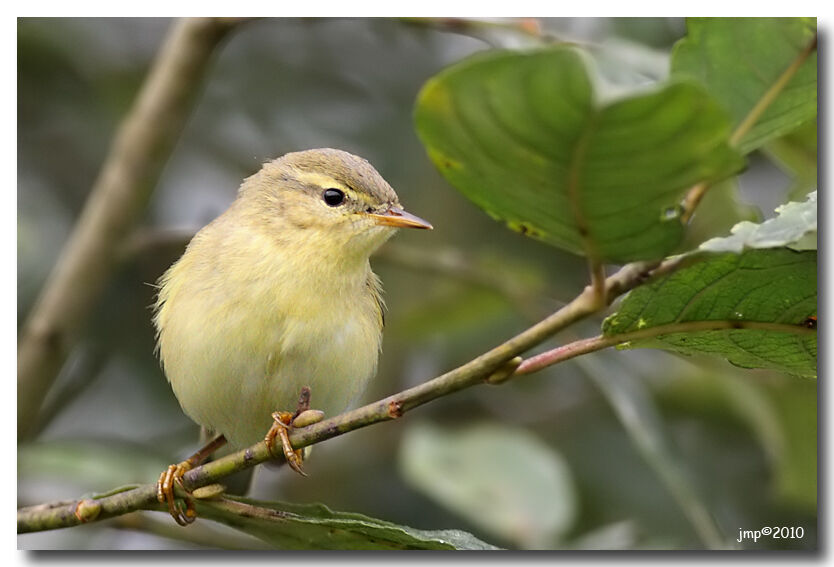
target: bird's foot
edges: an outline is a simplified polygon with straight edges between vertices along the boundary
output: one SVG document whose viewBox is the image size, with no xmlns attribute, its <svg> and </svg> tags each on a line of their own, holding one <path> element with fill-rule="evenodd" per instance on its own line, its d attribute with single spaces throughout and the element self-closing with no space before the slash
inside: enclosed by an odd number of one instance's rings
<svg viewBox="0 0 834 567">
<path fill-rule="evenodd" d="M 188 496 L 183 499 L 184 503 L 184 507 L 175 499 L 174 492 L 174 485 L 178 485 L 185 490 L 182 483 L 182 476 L 192 468 L 188 461 L 184 461 L 178 464 L 172 464 L 161 474 L 157 483 L 157 498 L 160 503 L 167 502 L 169 513 L 179 525 L 184 526 L 193 522 L 196 518 L 196 512 L 194 508 L 193 500 Z"/>
<path fill-rule="evenodd" d="M 196 512 L 193 501 L 183 485 L 182 478 L 187 472 L 204 461 L 209 456 L 227 442 L 225 437 L 221 435 L 214 439 L 192 456 L 178 464 L 171 464 L 160 476 L 157 483 L 157 498 L 160 503 L 167 503 L 170 514 L 179 525 L 185 526 L 194 522 L 196 518 Z M 176 484 L 185 491 L 186 495 L 183 499 L 183 503 L 177 502 L 174 492 Z"/>
<path fill-rule="evenodd" d="M 294 450 L 289 439 L 289 432 L 291 428 L 299 428 L 314 424 L 322 420 L 324 416 L 324 412 L 310 409 L 310 391 L 309 387 L 303 387 L 295 413 L 284 411 L 277 411 L 272 414 L 273 424 L 264 439 L 271 454 L 275 456 L 274 446 L 276 439 L 280 439 L 282 452 L 288 465 L 295 471 L 303 476 L 308 476 L 302 469 L 303 455 L 303 449 Z"/>
</svg>

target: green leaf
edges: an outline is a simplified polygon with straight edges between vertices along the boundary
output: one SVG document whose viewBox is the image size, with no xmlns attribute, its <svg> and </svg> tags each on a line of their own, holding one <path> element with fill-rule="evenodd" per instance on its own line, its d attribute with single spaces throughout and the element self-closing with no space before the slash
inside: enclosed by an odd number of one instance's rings
<svg viewBox="0 0 834 567">
<path fill-rule="evenodd" d="M 279 549 L 381 550 L 422 549 L 449 550 L 491 550 L 496 548 L 463 531 L 455 530 L 438 530 L 434 531 L 418 530 L 354 513 L 335 512 L 320 504 L 296 504 L 280 502 L 262 502 L 244 498 L 227 498 L 220 500 L 197 500 L 198 516 L 212 519 L 257 537 Z"/>
<path fill-rule="evenodd" d="M 573 49 L 558 47 L 534 52 L 493 51 L 473 57 L 447 69 L 427 82 L 419 96 L 415 116 L 417 131 L 431 159 L 451 184 L 484 210 L 513 229 L 574 253 L 595 256 L 604 261 L 621 262 L 666 256 L 680 242 L 683 232 L 677 205 L 688 188 L 701 181 L 715 182 L 742 168 L 742 157 L 728 147 L 729 123 L 720 106 L 694 84 L 677 83 L 605 103 L 597 101 L 583 58 Z"/>
<path fill-rule="evenodd" d="M 816 332 L 805 319 L 817 313 L 817 253 L 813 251 L 798 252 L 785 248 L 747 250 L 740 254 L 728 253 L 721 254 L 701 253 L 693 258 L 694 264 L 629 293 L 617 311 L 603 322 L 603 333 L 608 337 L 639 331 L 647 336 L 627 342 L 621 346 L 662 348 L 684 354 L 707 353 L 723 356 L 736 365 L 747 368 L 770 368 L 808 377 L 816 377 Z"/>
<path fill-rule="evenodd" d="M 401 469 L 407 481 L 442 505 L 458 513 L 469 521 L 496 536 L 525 548 L 549 547 L 571 527 L 576 515 L 575 490 L 567 465 L 553 449 L 522 429 L 486 424 L 473 425 L 461 430 L 450 430 L 421 423 L 409 429 L 403 441 L 400 454 Z"/>
<path fill-rule="evenodd" d="M 672 76 L 694 78 L 702 82 L 708 89 L 731 113 L 736 125 L 740 124 L 756 104 L 814 39 L 816 34 L 816 22 L 814 18 L 692 18 L 687 21 L 688 35 L 675 46 L 672 58 Z M 738 144 L 740 149 L 748 153 L 770 140 L 787 133 L 816 116 L 817 100 L 817 59 L 815 51 L 804 62 L 793 77 Z"/>
</svg>

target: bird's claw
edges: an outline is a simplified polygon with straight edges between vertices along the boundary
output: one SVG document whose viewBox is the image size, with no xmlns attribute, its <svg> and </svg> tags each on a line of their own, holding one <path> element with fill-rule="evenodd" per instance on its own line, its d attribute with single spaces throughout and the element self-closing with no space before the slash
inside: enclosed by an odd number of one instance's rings
<svg viewBox="0 0 834 567">
<path fill-rule="evenodd" d="M 176 465 L 172 464 L 161 474 L 157 483 L 157 498 L 160 503 L 167 503 L 169 512 L 175 521 L 181 526 L 185 526 L 194 522 L 196 518 L 196 512 L 193 501 L 187 494 L 184 499 L 184 510 L 182 505 L 176 501 L 174 494 L 175 483 L 185 490 L 182 481 L 182 476 L 192 468 L 192 464 L 188 461 L 184 461 Z"/>
<path fill-rule="evenodd" d="M 290 467 L 295 471 L 303 476 L 308 476 L 301 467 L 304 456 L 303 449 L 294 450 L 289 439 L 289 430 L 293 427 L 305 427 L 321 421 L 325 415 L 322 411 L 310 409 L 311 390 L 306 386 L 301 389 L 296 411 L 294 413 L 283 411 L 272 412 L 273 424 L 264 439 L 271 455 L 275 458 L 274 446 L 276 438 L 280 438 L 283 456 Z"/>
<path fill-rule="evenodd" d="M 308 476 L 302 469 L 303 454 L 301 449 L 295 451 L 290 442 L 288 433 L 293 421 L 293 413 L 280 411 L 277 411 L 272 414 L 273 424 L 265 437 L 265 441 L 270 454 L 277 456 L 274 450 L 274 446 L 276 438 L 280 439 L 283 454 L 288 465 L 295 471 L 303 476 Z"/>
<path fill-rule="evenodd" d="M 271 455 L 275 456 L 274 447 L 276 438 L 280 438 L 283 455 L 289 466 L 295 471 L 303 476 L 308 476 L 301 467 L 304 456 L 303 449 L 294 450 L 289 439 L 289 430 L 293 427 L 305 427 L 321 421 L 325 415 L 322 411 L 310 409 L 310 403 L 311 395 L 310 388 L 305 386 L 301 390 L 296 411 L 294 413 L 283 411 L 277 411 L 272 414 L 273 424 L 264 439 Z"/>
<path fill-rule="evenodd" d="M 193 523 L 197 517 L 193 500 L 184 486 L 182 481 L 183 475 L 201 463 L 227 442 L 223 435 L 219 435 L 186 460 L 175 465 L 170 465 L 160 476 L 157 483 L 157 498 L 159 502 L 164 504 L 167 502 L 169 513 L 179 525 L 183 526 Z M 177 503 L 174 494 L 176 484 L 185 492 L 184 503 L 184 510 L 182 503 Z"/>
</svg>

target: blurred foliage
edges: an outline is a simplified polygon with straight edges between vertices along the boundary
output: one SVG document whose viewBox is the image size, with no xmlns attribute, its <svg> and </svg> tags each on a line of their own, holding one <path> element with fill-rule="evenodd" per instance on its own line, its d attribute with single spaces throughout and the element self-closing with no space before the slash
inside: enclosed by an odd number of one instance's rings
<svg viewBox="0 0 834 567">
<path fill-rule="evenodd" d="M 435 502 L 456 512 L 494 537 L 525 549 L 547 548 L 571 527 L 576 515 L 575 492 L 569 470 L 560 455 L 537 438 L 521 429 L 493 423 L 472 423 L 462 430 L 447 427 L 416 423 L 409 428 L 403 440 L 400 452 L 400 462 L 403 476 L 413 486 L 433 498 Z"/>
<path fill-rule="evenodd" d="M 812 18 L 692 18 L 687 22 L 687 38 L 676 45 L 672 58 L 672 71 L 675 76 L 697 78 L 708 86 L 710 93 L 723 103 L 733 116 L 735 126 L 743 122 L 759 99 L 777 82 L 782 74 L 812 41 L 816 42 L 816 20 Z M 742 138 L 739 145 L 746 153 L 770 140 L 789 133 L 803 123 L 816 117 L 817 109 L 817 87 L 816 54 L 815 50 L 801 66 L 777 99 L 772 102 L 755 124 Z"/>
<path fill-rule="evenodd" d="M 290 150 L 336 146 L 368 158 L 394 187 L 407 208 L 435 224 L 432 234 L 401 234 L 372 263 L 385 284 L 389 312 L 379 375 L 364 397 L 367 402 L 423 381 L 490 348 L 576 296 L 587 282 L 585 260 L 503 229 L 448 186 L 430 162 L 414 131 L 412 113 L 419 89 L 445 67 L 486 48 L 535 44 L 535 34 L 511 21 L 444 26 L 433 22 L 380 19 L 282 19 L 252 21 L 232 35 L 221 49 L 183 137 L 171 157 L 145 218 L 145 244 L 125 250 L 124 266 L 109 287 L 45 404 L 38 439 L 19 447 L 19 505 L 103 491 L 123 483 L 153 482 L 160 467 L 190 454 L 197 446 L 198 428 L 183 415 L 154 358 L 149 312 L 155 279 L 181 252 L 189 234 L 218 214 L 233 200 L 238 183 L 265 161 Z M 714 529 L 725 544 L 758 548 L 816 549 L 816 383 L 765 370 L 748 371 L 699 355 L 684 359 L 660 351 L 600 352 L 497 387 L 477 387 L 434 402 L 397 421 L 351 433 L 315 447 L 305 478 L 269 467 L 258 468 L 252 498 L 314 504 L 424 530 L 457 529 L 498 546 L 616 549 L 705 547 L 705 530 Z M 22 19 L 18 21 L 18 325 L 23 321 L 81 209 L 119 121 L 129 107 L 171 21 L 154 19 Z M 439 500 L 428 486 L 408 481 L 397 462 L 405 442 L 429 422 L 440 436 L 436 452 L 473 424 L 502 429 L 501 436 L 517 438 L 514 466 L 523 470 L 555 455 L 570 482 L 559 481 L 575 509 L 532 540 L 498 535 L 464 508 Z M 540 19 L 541 33 L 587 48 L 607 95 L 666 78 L 672 45 L 687 32 L 682 19 Z M 816 181 L 816 129 L 807 126 L 776 138 L 749 156 L 749 168 L 727 192 L 718 221 L 704 208 L 690 249 L 708 237 L 724 235 L 736 221 L 771 217 L 774 206 L 811 191 Z M 192 549 L 206 545 L 231 548 L 254 547 L 253 540 L 204 518 L 184 531 L 160 515 L 146 514 L 67 530 L 18 536 L 19 548 Z M 738 531 L 766 525 L 803 526 L 804 539 L 734 543 Z M 599 318 L 563 334 L 542 349 L 599 332 Z M 447 482 L 486 484 L 477 467 L 460 467 Z M 534 524 L 542 511 L 519 506 L 515 511 Z M 410 248 L 443 261 L 408 260 Z M 486 457 L 501 458 L 509 441 L 501 440 Z M 523 446 L 543 448 L 525 457 Z M 552 502 L 552 513 L 567 503 Z"/>
<path fill-rule="evenodd" d="M 794 131 L 781 138 L 776 139 L 765 148 L 768 153 L 780 167 L 784 168 L 794 179 L 789 195 L 791 200 L 798 201 L 806 194 L 817 186 L 817 126 L 816 121 L 809 121 Z"/>
</svg>

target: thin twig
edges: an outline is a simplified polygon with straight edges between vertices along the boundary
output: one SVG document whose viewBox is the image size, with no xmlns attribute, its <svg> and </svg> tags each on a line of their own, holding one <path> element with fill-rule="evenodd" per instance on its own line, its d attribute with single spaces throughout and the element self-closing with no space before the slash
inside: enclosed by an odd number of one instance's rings
<svg viewBox="0 0 834 567">
<path fill-rule="evenodd" d="M 121 246 L 138 221 L 170 153 L 184 126 L 216 46 L 236 24 L 237 20 L 187 19 L 175 23 L 134 104 L 121 126 L 73 232 L 21 331 L 18 348 L 18 438 L 24 438 L 34 430 L 39 409 L 92 307 L 114 272 Z"/>
<path fill-rule="evenodd" d="M 606 296 L 606 286 L 604 265 L 599 258 L 589 258 L 590 283 L 598 308 L 601 309 L 607 305 L 605 300 Z"/>
<path fill-rule="evenodd" d="M 565 361 L 580 355 L 604 349 L 609 347 L 647 338 L 652 338 L 674 333 L 687 333 L 723 330 L 737 330 L 742 329 L 789 333 L 801 335 L 816 334 L 816 329 L 793 324 L 736 320 L 703 320 L 701 321 L 680 322 L 646 328 L 631 332 L 607 336 L 602 335 L 576 341 L 529 358 L 522 361 L 515 373 L 517 375 L 528 374 Z"/>
</svg>

